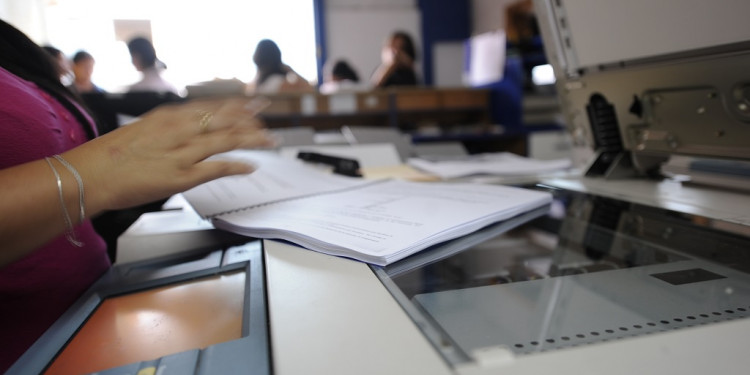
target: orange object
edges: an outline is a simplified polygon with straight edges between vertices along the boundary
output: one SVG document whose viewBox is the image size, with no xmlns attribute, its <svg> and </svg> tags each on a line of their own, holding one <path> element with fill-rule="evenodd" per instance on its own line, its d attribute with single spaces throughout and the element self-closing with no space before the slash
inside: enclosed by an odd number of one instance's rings
<svg viewBox="0 0 750 375">
<path fill-rule="evenodd" d="M 136 362 L 155 359 L 167 355 L 197 348 L 202 348 L 241 337 L 245 281 L 245 271 L 236 272 L 203 278 L 111 298 L 105 299 L 44 374 L 50 375 L 59 374 L 80 374 L 99 371 Z"/>
</svg>

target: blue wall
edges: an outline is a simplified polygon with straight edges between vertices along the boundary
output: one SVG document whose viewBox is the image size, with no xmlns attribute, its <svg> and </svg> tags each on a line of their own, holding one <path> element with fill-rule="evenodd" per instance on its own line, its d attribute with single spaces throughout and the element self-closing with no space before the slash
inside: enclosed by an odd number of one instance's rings
<svg viewBox="0 0 750 375">
<path fill-rule="evenodd" d="M 422 30 L 422 50 L 421 57 L 423 73 L 423 84 L 430 85 L 434 84 L 433 61 L 433 45 L 438 42 L 450 42 L 463 41 L 469 38 L 471 34 L 471 28 L 470 5 L 469 0 L 418 0 L 418 6 L 421 12 L 422 20 L 421 24 Z"/>
<path fill-rule="evenodd" d="M 313 0 L 314 13 L 315 19 L 316 46 L 317 76 L 318 84 L 323 83 L 324 65 L 327 57 L 325 25 L 326 25 L 325 14 L 325 4 L 324 0 Z"/>
</svg>

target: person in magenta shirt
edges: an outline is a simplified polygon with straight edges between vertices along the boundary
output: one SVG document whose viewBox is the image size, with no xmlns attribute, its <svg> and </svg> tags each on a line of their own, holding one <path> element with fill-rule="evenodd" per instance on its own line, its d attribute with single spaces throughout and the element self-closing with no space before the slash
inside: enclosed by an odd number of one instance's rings
<svg viewBox="0 0 750 375">
<path fill-rule="evenodd" d="M 160 108 L 145 115 L 138 121 L 102 136 L 97 136 L 95 123 L 73 94 L 60 83 L 51 60 L 42 49 L 9 24 L 0 21 L 0 153 L 0 262 L 0 373 L 5 372 L 13 363 L 110 265 L 104 241 L 94 230 L 88 218 L 108 210 L 125 208 L 164 198 L 215 178 L 252 172 L 252 166 L 230 161 L 206 160 L 209 156 L 237 148 L 268 147 L 273 143 L 255 117 L 257 110 L 241 99 L 192 102 Z"/>
</svg>

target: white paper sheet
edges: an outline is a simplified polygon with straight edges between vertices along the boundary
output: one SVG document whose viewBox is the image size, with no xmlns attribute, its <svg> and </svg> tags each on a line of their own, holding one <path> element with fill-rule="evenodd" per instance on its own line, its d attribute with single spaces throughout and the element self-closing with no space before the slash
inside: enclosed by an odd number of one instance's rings
<svg viewBox="0 0 750 375">
<path fill-rule="evenodd" d="M 572 164 L 570 159 L 538 160 L 523 157 L 510 153 L 505 152 L 501 153 L 489 153 L 444 160 L 430 160 L 418 158 L 409 159 L 408 164 L 423 171 L 445 179 L 449 179 L 483 174 L 490 175 L 530 175 L 564 170 L 570 168 Z"/>
</svg>

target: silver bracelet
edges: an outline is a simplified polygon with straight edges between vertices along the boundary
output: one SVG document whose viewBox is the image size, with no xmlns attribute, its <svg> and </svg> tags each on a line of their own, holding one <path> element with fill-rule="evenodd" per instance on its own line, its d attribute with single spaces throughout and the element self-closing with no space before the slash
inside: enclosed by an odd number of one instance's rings
<svg viewBox="0 0 750 375">
<path fill-rule="evenodd" d="M 66 160 L 60 155 L 54 155 L 54 158 L 66 167 L 71 173 L 74 177 L 78 185 L 79 193 L 80 222 L 83 222 L 85 218 L 85 205 L 84 201 L 85 197 L 84 192 L 84 185 L 81 177 L 77 170 Z"/>
<path fill-rule="evenodd" d="M 68 241 L 72 244 L 77 247 L 82 247 L 83 243 L 77 239 L 75 233 L 73 229 L 73 225 L 68 212 L 67 208 L 65 204 L 63 192 L 62 187 L 62 181 L 58 172 L 51 161 L 49 157 L 45 157 L 45 160 L 52 170 L 55 175 L 58 193 L 62 208 L 62 210 L 66 227 L 66 237 Z"/>
</svg>

